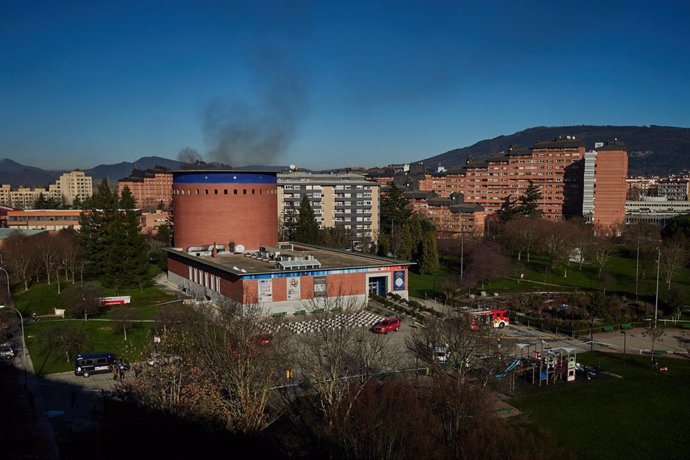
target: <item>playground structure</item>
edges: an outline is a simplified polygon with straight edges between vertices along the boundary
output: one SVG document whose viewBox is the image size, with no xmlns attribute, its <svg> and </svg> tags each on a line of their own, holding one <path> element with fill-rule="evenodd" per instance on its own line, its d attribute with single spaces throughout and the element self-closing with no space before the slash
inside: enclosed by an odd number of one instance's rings
<svg viewBox="0 0 690 460">
<path fill-rule="evenodd" d="M 564 347 L 560 348 L 544 348 L 545 341 L 536 344 L 516 343 L 516 357 L 505 369 L 495 374 L 496 380 L 508 379 L 510 388 L 514 389 L 516 378 L 521 378 L 533 384 L 544 385 L 553 385 L 559 380 L 567 382 L 575 381 L 578 366 L 575 348 Z M 586 371 L 580 365 L 580 372 Z M 590 374 L 586 372 L 587 378 L 590 379 Z"/>
</svg>

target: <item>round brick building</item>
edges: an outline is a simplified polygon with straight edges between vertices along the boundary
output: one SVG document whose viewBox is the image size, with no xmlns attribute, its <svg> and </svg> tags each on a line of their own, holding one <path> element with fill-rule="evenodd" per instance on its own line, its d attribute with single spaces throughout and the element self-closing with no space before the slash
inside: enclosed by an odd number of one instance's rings
<svg viewBox="0 0 690 460">
<path fill-rule="evenodd" d="M 263 245 L 273 246 L 277 244 L 278 225 L 276 172 L 217 170 L 173 171 L 173 246 L 186 251 L 191 247 L 209 246 L 215 243 L 229 248 L 241 246 L 248 250 L 256 250 Z"/>
</svg>

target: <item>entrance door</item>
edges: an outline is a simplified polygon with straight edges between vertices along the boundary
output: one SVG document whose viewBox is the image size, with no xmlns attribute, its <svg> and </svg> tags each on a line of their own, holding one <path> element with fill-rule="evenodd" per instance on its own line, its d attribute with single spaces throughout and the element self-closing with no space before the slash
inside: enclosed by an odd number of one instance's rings
<svg viewBox="0 0 690 460">
<path fill-rule="evenodd" d="M 380 296 L 386 296 L 386 277 L 371 277 L 368 282 L 369 290 L 369 294 L 374 294 Z"/>
</svg>

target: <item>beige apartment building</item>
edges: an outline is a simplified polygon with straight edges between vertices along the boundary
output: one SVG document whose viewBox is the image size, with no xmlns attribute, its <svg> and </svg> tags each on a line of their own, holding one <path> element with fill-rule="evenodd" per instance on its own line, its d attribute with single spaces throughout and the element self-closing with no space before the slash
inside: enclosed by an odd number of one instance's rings
<svg viewBox="0 0 690 460">
<path fill-rule="evenodd" d="M 376 242 L 378 238 L 380 209 L 379 204 L 380 195 L 379 191 L 380 185 L 360 174 L 348 173 L 313 173 L 301 171 L 277 173 L 277 181 L 279 222 L 284 222 L 298 210 L 301 201 L 304 196 L 308 197 L 318 223 L 321 228 L 334 227 L 341 227 L 351 232 L 357 242 Z"/>
<path fill-rule="evenodd" d="M 71 206 L 78 197 L 80 202 L 93 195 L 93 182 L 91 177 L 86 175 L 82 170 L 76 169 L 70 172 L 62 174 L 54 184 L 49 184 L 47 188 L 40 187 L 32 188 L 20 186 L 16 190 L 12 190 L 10 184 L 4 184 L 0 185 L 0 205 L 7 206 L 19 209 L 32 209 L 41 194 L 47 199 L 56 199 L 61 201 L 64 205 Z"/>
</svg>

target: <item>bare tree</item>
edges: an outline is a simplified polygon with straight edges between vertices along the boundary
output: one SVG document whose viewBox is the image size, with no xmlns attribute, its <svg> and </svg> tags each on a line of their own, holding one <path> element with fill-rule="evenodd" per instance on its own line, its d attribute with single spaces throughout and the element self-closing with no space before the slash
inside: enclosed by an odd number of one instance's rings
<svg viewBox="0 0 690 460">
<path fill-rule="evenodd" d="M 118 307 L 116 305 L 116 309 L 113 315 L 112 328 L 114 333 L 118 333 L 122 332 L 124 341 L 127 341 L 127 331 L 135 328 L 137 323 L 133 321 L 136 317 L 136 313 L 133 309 L 122 306 Z"/>
<path fill-rule="evenodd" d="M 665 242 L 661 251 L 661 260 L 660 262 L 663 268 L 667 289 L 670 290 L 673 277 L 677 272 L 681 268 L 685 265 L 688 259 L 688 251 L 686 242 L 682 239 L 678 238 Z"/>
<path fill-rule="evenodd" d="M 47 283 L 51 285 L 51 275 L 59 265 L 58 248 L 54 236 L 46 233 L 37 236 L 37 253 L 38 259 L 46 275 Z"/>
<path fill-rule="evenodd" d="M 88 337 L 83 329 L 78 327 L 74 323 L 65 322 L 51 329 L 50 334 L 42 334 L 38 337 L 40 341 L 39 345 L 43 350 L 45 356 L 57 358 L 62 354 L 67 362 L 73 360 L 78 353 L 83 351 L 88 346 L 89 342 Z"/>
<path fill-rule="evenodd" d="M 603 270 L 613 255 L 615 250 L 615 247 L 609 238 L 598 236 L 593 239 L 591 247 L 591 254 L 594 263 L 598 269 L 598 277 L 601 278 Z"/>
<path fill-rule="evenodd" d="M 296 349 L 296 358 L 301 375 L 309 384 L 316 396 L 318 407 L 326 423 L 332 427 L 338 424 L 340 418 L 349 416 L 353 405 L 361 393 L 366 383 L 384 370 L 396 369 L 400 358 L 390 345 L 388 337 L 371 334 L 367 329 L 352 327 L 326 327 L 300 336 Z M 339 295 L 323 299 L 319 302 L 312 301 L 305 307 L 311 311 L 323 311 L 316 316 L 325 324 L 338 315 L 351 315 L 360 311 L 361 306 Z"/>
<path fill-rule="evenodd" d="M 536 246 L 539 239 L 539 234 L 541 223 L 541 219 L 536 217 L 519 216 L 506 222 L 502 227 L 502 232 L 504 241 L 512 250 L 517 252 L 518 261 L 521 261 L 523 253 L 527 256 L 527 262 L 530 262 L 530 257 L 531 253 Z"/>
<path fill-rule="evenodd" d="M 29 282 L 34 272 L 36 265 L 36 244 L 34 238 L 18 233 L 9 236 L 5 241 L 3 247 L 3 260 L 12 273 L 23 281 L 25 290 L 28 290 Z"/>
<path fill-rule="evenodd" d="M 69 316 L 76 317 L 84 316 L 84 320 L 88 320 L 88 316 L 95 314 L 102 310 L 101 298 L 103 295 L 103 289 L 97 286 L 83 286 L 81 287 L 76 287 L 72 290 L 66 291 L 65 295 L 66 309 Z"/>
<path fill-rule="evenodd" d="M 484 287 L 484 283 L 488 281 L 506 276 L 509 272 L 510 268 L 510 260 L 502 253 L 500 249 L 495 243 L 488 241 L 472 242 L 466 245 L 466 251 L 467 267 L 465 271 L 469 274 L 471 273 L 475 278 L 481 282 L 482 290 Z"/>
<path fill-rule="evenodd" d="M 84 263 L 84 254 L 82 249 L 78 243 L 74 232 L 68 231 L 60 231 L 57 235 L 58 239 L 59 257 L 60 257 L 61 265 L 65 272 L 65 279 L 68 280 L 71 278 L 72 284 L 76 284 L 76 273 Z"/>
</svg>

